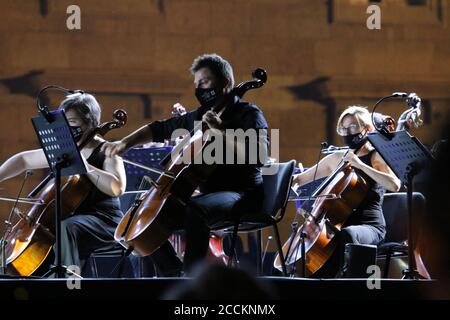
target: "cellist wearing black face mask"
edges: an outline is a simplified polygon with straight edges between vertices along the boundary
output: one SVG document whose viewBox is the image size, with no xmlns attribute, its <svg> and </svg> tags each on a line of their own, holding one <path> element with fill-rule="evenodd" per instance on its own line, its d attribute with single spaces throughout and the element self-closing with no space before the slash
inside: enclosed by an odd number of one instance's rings
<svg viewBox="0 0 450 320">
<path fill-rule="evenodd" d="M 226 163 L 229 159 L 221 158 L 219 163 L 215 163 L 214 172 L 200 184 L 200 194 L 192 197 L 182 210 L 185 218 L 186 244 L 184 259 L 184 270 L 190 272 L 195 263 L 201 261 L 207 254 L 210 226 L 221 221 L 232 219 L 248 211 L 257 212 L 263 199 L 262 177 L 260 168 L 266 159 L 257 158 L 257 163 L 249 163 L 248 152 L 249 142 L 227 139 L 227 129 L 245 132 L 254 129 L 257 135 L 269 128 L 262 112 L 258 107 L 243 100 L 236 95 L 229 94 L 234 86 L 233 70 L 229 62 L 215 54 L 205 54 L 196 58 L 192 64 L 191 71 L 194 78 L 195 89 L 194 93 L 200 105 L 197 109 L 188 112 L 179 104 L 174 105 L 174 114 L 180 115 L 169 119 L 155 121 L 141 128 L 119 141 L 105 144 L 103 148 L 107 156 L 113 157 L 124 152 L 129 148 L 154 141 L 159 142 L 172 138 L 172 134 L 178 129 L 193 130 L 195 121 L 203 121 L 214 134 L 214 138 L 222 139 L 225 152 L 232 152 L 233 159 L 238 158 L 235 163 Z M 160 248 L 152 253 L 152 257 L 160 272 L 164 275 L 175 275 L 177 271 L 177 262 L 162 253 L 172 251 L 167 241 Z M 265 149 L 267 154 L 268 139 L 265 135 L 261 135 L 256 143 L 258 150 Z M 220 106 L 222 104 L 226 107 L 218 114 L 210 109 L 214 106 Z"/>
<path fill-rule="evenodd" d="M 125 191 L 126 183 L 126 175 L 122 159 L 118 157 L 113 159 L 106 157 L 99 149 L 105 141 L 99 135 L 89 138 L 90 132 L 100 124 L 101 109 L 96 99 L 92 95 L 85 93 L 66 96 L 59 108 L 64 110 L 75 141 L 77 145 L 86 144 L 80 151 L 88 171 L 85 175 L 89 181 L 89 194 L 80 204 L 73 214 L 62 221 L 61 228 L 62 250 L 62 264 L 66 266 L 78 266 L 81 272 L 83 261 L 94 251 L 101 248 L 107 249 L 115 246 L 114 231 L 123 214 L 120 208 L 119 196 Z M 43 149 L 36 149 L 19 153 L 11 157 L 0 166 L 0 182 L 18 175 L 26 170 L 31 170 L 49 168 Z"/>
<path fill-rule="evenodd" d="M 400 189 L 401 183 L 391 169 L 370 144 L 367 139 L 367 134 L 374 130 L 371 120 L 370 114 L 366 108 L 357 106 L 352 106 L 345 109 L 338 119 L 337 132 L 343 138 L 343 142 L 351 149 L 347 151 L 341 151 L 328 155 L 317 164 L 305 171 L 294 176 L 294 183 L 298 183 L 300 186 L 311 182 L 317 169 L 315 178 L 318 179 L 329 176 L 343 160 L 349 163 L 368 183 L 369 189 L 365 198 L 356 210 L 350 216 L 340 233 L 339 247 L 335 258 L 330 260 L 324 268 L 329 273 L 320 276 L 333 276 L 338 270 L 337 266 L 343 262 L 343 252 L 346 243 L 367 244 L 376 245 L 384 240 L 386 231 L 384 218 L 381 205 L 385 190 L 396 192 Z"/>
</svg>

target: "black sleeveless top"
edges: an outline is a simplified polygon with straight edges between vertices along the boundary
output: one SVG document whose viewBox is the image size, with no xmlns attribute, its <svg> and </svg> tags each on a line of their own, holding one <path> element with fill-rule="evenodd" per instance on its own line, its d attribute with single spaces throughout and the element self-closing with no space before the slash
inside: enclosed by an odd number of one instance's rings
<svg viewBox="0 0 450 320">
<path fill-rule="evenodd" d="M 363 177 L 368 184 L 369 188 L 366 196 L 358 208 L 354 211 L 346 222 L 346 226 L 353 225 L 369 225 L 374 227 L 379 230 L 383 238 L 384 238 L 386 231 L 386 225 L 382 209 L 382 206 L 385 189 L 361 170 L 355 168 L 355 171 Z M 366 155 L 359 157 L 362 162 L 371 167 L 372 167 L 371 160 L 373 154 L 376 150 L 373 150 Z"/>
<path fill-rule="evenodd" d="M 112 197 L 104 193 L 97 188 L 93 182 L 92 189 L 87 198 L 82 203 L 75 212 L 75 214 L 91 214 L 96 216 L 108 223 L 117 224 L 123 215 L 121 210 L 120 199 L 117 197 Z M 105 154 L 99 150 L 103 144 L 102 142 L 100 145 L 95 148 L 87 160 L 88 163 L 99 169 L 103 169 L 103 165 L 105 158 Z"/>
</svg>

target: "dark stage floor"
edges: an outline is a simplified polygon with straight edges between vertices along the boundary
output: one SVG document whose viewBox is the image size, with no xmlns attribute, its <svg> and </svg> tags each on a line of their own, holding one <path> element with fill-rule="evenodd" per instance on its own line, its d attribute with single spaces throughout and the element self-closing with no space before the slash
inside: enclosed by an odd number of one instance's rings
<svg viewBox="0 0 450 320">
<path fill-rule="evenodd" d="M 192 285 L 194 280 L 187 278 L 154 278 L 132 279 L 83 279 L 77 284 L 73 280 L 59 279 L 50 279 L 10 278 L 0 280 L 0 297 L 1 301 L 10 300 L 60 299 L 159 299 L 176 287 Z M 313 279 L 270 277 L 260 277 L 259 279 L 263 286 L 270 289 L 279 299 L 404 299 L 421 299 L 433 298 L 432 294 L 438 290 L 439 283 L 435 281 L 399 280 L 380 280 L 379 289 L 368 289 L 367 279 Z M 241 289 L 241 285 L 237 283 L 229 283 L 230 292 Z M 69 289 L 68 286 L 76 286 L 80 285 L 79 289 Z"/>
</svg>

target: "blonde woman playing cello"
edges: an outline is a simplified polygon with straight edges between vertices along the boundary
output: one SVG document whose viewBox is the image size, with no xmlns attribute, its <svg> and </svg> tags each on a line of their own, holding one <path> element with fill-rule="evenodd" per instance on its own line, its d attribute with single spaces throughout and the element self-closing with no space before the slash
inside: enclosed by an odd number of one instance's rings
<svg viewBox="0 0 450 320">
<path fill-rule="evenodd" d="M 347 153 L 343 151 L 328 155 L 317 164 L 305 171 L 294 176 L 294 182 L 301 186 L 313 181 L 314 178 L 318 179 L 329 176 L 343 160 L 349 163 L 368 183 L 369 189 L 366 196 L 360 205 L 350 216 L 339 234 L 339 245 L 333 256 L 317 274 L 322 277 L 334 276 L 339 269 L 338 264 L 342 267 L 345 244 L 349 243 L 377 245 L 384 240 L 386 231 L 385 221 L 382 210 L 382 203 L 385 190 L 396 192 L 402 187 L 400 181 L 378 153 L 373 148 L 367 139 L 367 134 L 374 130 L 370 114 L 366 108 L 357 106 L 349 106 L 339 117 L 336 128 L 339 135 L 343 137 L 344 142 L 350 149 Z"/>
</svg>

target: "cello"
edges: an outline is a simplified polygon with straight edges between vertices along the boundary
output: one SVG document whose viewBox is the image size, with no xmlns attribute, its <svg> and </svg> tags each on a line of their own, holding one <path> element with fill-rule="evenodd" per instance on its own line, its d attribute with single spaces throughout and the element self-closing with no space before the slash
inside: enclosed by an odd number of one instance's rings
<svg viewBox="0 0 450 320">
<path fill-rule="evenodd" d="M 157 249 L 172 235 L 174 231 L 182 228 L 184 220 L 183 212 L 184 208 L 199 185 L 208 178 L 215 168 L 215 165 L 199 165 L 196 159 L 201 159 L 203 149 L 209 143 L 209 139 L 198 133 L 205 132 L 209 127 L 202 121 L 200 125 L 196 126 L 162 162 L 164 168 L 157 180 L 153 182 L 153 186 L 134 203 L 123 217 L 115 231 L 115 239 L 125 247 L 129 253 L 141 256 L 146 256 L 151 254 Z M 220 118 L 228 104 L 235 96 L 242 97 L 247 90 L 263 87 L 267 80 L 267 73 L 262 69 L 257 69 L 252 72 L 253 80 L 243 82 L 236 86 L 212 107 L 212 111 L 216 112 Z M 186 165 L 181 159 L 188 160 Z"/>
<path fill-rule="evenodd" d="M 29 276 L 37 272 L 44 263 L 52 250 L 55 240 L 54 231 L 55 227 L 54 222 L 55 200 L 55 182 L 53 176 L 49 175 L 27 196 L 30 198 L 38 197 L 38 203 L 24 210 L 24 213 L 19 213 L 19 219 L 11 228 L 8 232 L 6 239 L 7 243 L 5 249 L 7 268 L 7 272 L 12 275 Z M 81 204 L 89 194 L 94 186 L 86 176 L 82 175 L 74 175 L 67 177 L 63 177 L 61 182 L 62 216 L 63 219 L 71 215 Z M 123 127 L 127 121 L 127 116 L 125 111 L 118 109 L 113 114 L 113 120 L 102 124 L 92 130 L 82 142 L 79 147 L 80 151 L 97 135 L 103 136 L 111 130 Z"/>
<path fill-rule="evenodd" d="M 224 245 L 225 236 L 223 232 L 217 232 L 211 232 L 209 239 L 209 244 L 207 254 L 207 260 L 213 262 L 218 262 L 227 265 L 229 258 L 225 252 Z M 184 233 L 175 231 L 168 239 L 175 251 L 180 260 L 183 261 L 185 252 L 185 245 L 186 241 Z M 146 191 L 152 187 L 151 180 L 150 176 L 143 176 L 137 191 L 136 193 L 137 195 L 134 200 L 135 201 L 139 199 L 138 193 L 139 194 Z M 155 168 L 146 166 L 139 163 L 134 162 L 124 158 L 123 161 L 132 165 L 139 165 L 143 169 L 150 171 L 154 170 Z M 200 193 L 195 190 L 194 195 Z"/>
</svg>

